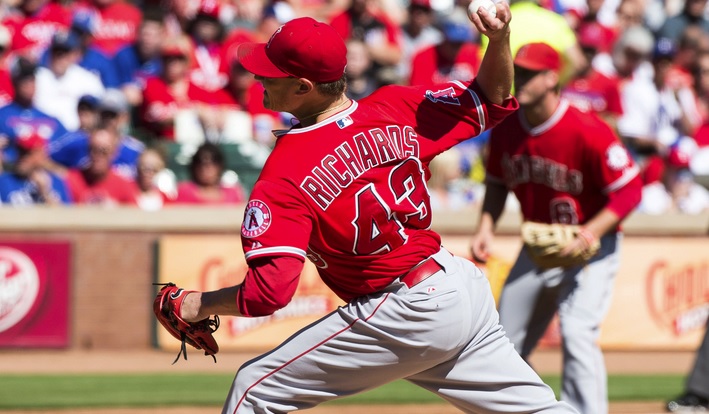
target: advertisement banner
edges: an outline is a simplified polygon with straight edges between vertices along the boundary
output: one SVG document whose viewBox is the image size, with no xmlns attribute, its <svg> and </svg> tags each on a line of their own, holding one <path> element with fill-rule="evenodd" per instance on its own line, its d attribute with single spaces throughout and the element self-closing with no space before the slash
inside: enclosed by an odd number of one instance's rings
<svg viewBox="0 0 709 414">
<path fill-rule="evenodd" d="M 625 237 L 621 245 L 621 265 L 615 282 L 611 307 L 601 328 L 600 344 L 604 349 L 625 350 L 696 350 L 703 336 L 709 313 L 709 237 L 674 238 L 670 237 Z M 486 265 L 480 265 L 490 280 L 494 296 L 498 297 L 505 279 L 522 245 L 518 236 L 499 236 L 494 239 L 492 257 Z M 442 242 L 450 251 L 463 257 L 470 257 L 469 248 L 470 238 L 461 236 L 444 237 Z M 558 321 L 555 317 L 540 343 L 540 347 L 557 347 L 560 343 Z"/>
<path fill-rule="evenodd" d="M 0 241 L 0 347 L 19 347 L 58 348 L 68 346 L 69 338 L 68 326 L 69 308 L 70 243 L 65 241 L 37 242 Z"/>
<path fill-rule="evenodd" d="M 247 270 L 239 236 L 190 236 L 164 236 L 159 241 L 159 249 L 157 283 L 172 282 L 188 290 L 208 291 L 235 285 L 242 282 Z M 267 317 L 247 318 L 220 316 L 221 325 L 214 335 L 221 349 L 245 351 L 266 349 L 275 347 L 304 326 L 315 321 L 342 304 L 341 300 L 328 289 L 320 279 L 313 264 L 306 260 L 304 269 L 293 299 L 286 307 Z M 178 350 L 179 342 L 163 329 L 157 329 L 156 340 L 159 348 Z"/>
<path fill-rule="evenodd" d="M 615 283 L 611 307 L 601 329 L 600 345 L 605 349 L 632 350 L 695 350 L 699 345 L 709 312 L 709 238 L 626 237 L 621 246 L 621 266 Z M 160 239 L 157 282 L 171 281 L 189 290 L 212 290 L 233 285 L 241 282 L 247 270 L 238 236 L 168 236 Z M 321 282 L 313 264 L 307 262 L 293 301 L 288 306 L 269 317 L 257 318 L 221 317 L 222 325 L 215 335 L 222 349 L 239 350 L 261 350 L 274 347 L 306 325 L 319 319 L 343 303 Z M 493 294 L 497 299 L 509 271 L 521 247 L 520 238 L 513 236 L 497 236 L 494 241 L 492 256 L 482 268 L 490 281 Z M 462 257 L 470 258 L 469 237 L 442 235 L 443 245 L 451 252 Z M 560 342 L 558 323 L 555 319 L 540 342 L 539 347 L 557 347 Z M 180 345 L 163 329 L 157 329 L 157 344 L 161 347 L 177 350 Z"/>
</svg>

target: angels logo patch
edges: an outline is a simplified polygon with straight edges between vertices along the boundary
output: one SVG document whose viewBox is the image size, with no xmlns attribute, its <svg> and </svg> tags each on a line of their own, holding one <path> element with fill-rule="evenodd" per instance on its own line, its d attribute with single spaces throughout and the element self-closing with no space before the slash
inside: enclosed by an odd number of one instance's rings
<svg viewBox="0 0 709 414">
<path fill-rule="evenodd" d="M 618 144 L 612 144 L 606 151 L 607 164 L 611 169 L 616 170 L 620 170 L 627 167 L 630 163 L 630 159 L 628 153 L 622 145 Z"/>
<path fill-rule="evenodd" d="M 453 87 L 448 88 L 436 91 L 427 90 L 425 93 L 425 97 L 429 100 L 435 103 L 440 102 L 446 104 L 460 105 L 460 100 L 456 97 L 456 93 Z"/>
<path fill-rule="evenodd" d="M 251 200 L 246 207 L 243 221 L 241 231 L 242 236 L 246 238 L 252 238 L 263 234 L 270 226 L 272 219 L 271 213 L 269 208 L 266 204 L 259 200 Z"/>
</svg>

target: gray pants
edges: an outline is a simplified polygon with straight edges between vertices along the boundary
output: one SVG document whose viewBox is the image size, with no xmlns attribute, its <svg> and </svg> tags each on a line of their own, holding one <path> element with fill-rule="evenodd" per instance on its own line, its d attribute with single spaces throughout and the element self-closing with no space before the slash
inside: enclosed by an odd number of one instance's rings
<svg viewBox="0 0 709 414">
<path fill-rule="evenodd" d="M 608 413 L 607 392 L 607 379 L 603 355 L 597 343 L 600 326 L 610 306 L 614 281 L 619 265 L 619 246 L 622 234 L 608 234 L 601 239 L 601 249 L 587 266 L 567 269 L 558 268 L 541 271 L 536 268 L 523 248 L 507 279 L 502 291 L 499 304 L 500 322 L 517 351 L 526 359 L 532 352 L 557 311 L 559 316 L 563 350 L 562 399 L 573 406 L 583 414 L 604 414 Z"/>
<path fill-rule="evenodd" d="M 368 390 L 400 378 L 405 379 L 440 396 L 466 413 L 533 413 L 558 414 L 577 413 L 567 404 L 556 401 L 553 392 L 523 360 L 503 334 L 487 278 L 470 262 L 442 250 L 432 256 L 444 269 L 411 288 L 397 281 L 381 292 L 357 299 L 302 330 L 272 351 L 247 363 L 238 371 L 223 410 L 224 414 L 267 414 L 291 412 L 312 407 L 323 402 Z"/>
<path fill-rule="evenodd" d="M 708 321 L 703 341 L 697 352 L 696 359 L 691 373 L 687 382 L 687 390 L 705 398 L 709 398 L 709 319 Z"/>
</svg>

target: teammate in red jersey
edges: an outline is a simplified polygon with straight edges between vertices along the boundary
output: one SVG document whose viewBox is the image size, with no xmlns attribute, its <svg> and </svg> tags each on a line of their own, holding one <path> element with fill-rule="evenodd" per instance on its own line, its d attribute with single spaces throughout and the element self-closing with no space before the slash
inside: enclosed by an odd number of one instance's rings
<svg viewBox="0 0 709 414">
<path fill-rule="evenodd" d="M 601 351 L 596 342 L 600 325 L 609 307 L 614 278 L 619 265 L 620 223 L 640 202 L 641 184 L 637 167 L 608 125 L 595 114 L 581 112 L 559 97 L 558 88 L 560 57 L 554 49 L 544 43 L 532 43 L 521 48 L 515 58 L 515 93 L 521 109 L 492 130 L 490 142 L 485 195 L 478 231 L 472 241 L 473 255 L 485 261 L 489 254 L 495 224 L 503 210 L 508 192 L 512 190 L 520 203 L 523 219 L 536 222 L 581 225 L 586 231 L 567 247 L 568 252 L 587 247 L 589 238 L 600 239 L 601 250 L 586 266 L 540 270 L 532 262 L 524 249 L 511 269 L 501 294 L 499 306 L 500 322 L 518 351 L 525 358 L 529 356 L 557 310 L 560 318 L 564 357 L 562 398 L 583 413 L 608 413 L 606 377 Z"/>
<path fill-rule="evenodd" d="M 455 257 L 441 247 L 441 237 L 431 229 L 431 210 L 426 181 L 432 157 L 498 123 L 518 107 L 511 95 L 512 59 L 509 44 L 510 8 L 501 1 L 495 18 L 483 10 L 473 17 L 474 26 L 491 40 L 476 79 L 417 87 L 385 86 L 357 103 L 345 97 L 346 46 L 331 26 L 306 17 L 292 20 L 277 29 L 267 44 L 246 44 L 238 47 L 239 60 L 265 87 L 264 104 L 268 109 L 292 113 L 299 121 L 292 129 L 276 131 L 277 141 L 246 206 L 241 235 L 249 269 L 242 284 L 215 291 L 187 293 L 180 316 L 192 322 L 211 314 L 246 316 L 269 315 L 291 301 L 306 257 L 317 266 L 321 279 L 347 303 L 295 335 L 274 350 L 243 365 L 237 374 L 222 413 L 292 412 L 403 378 L 435 393 L 465 412 L 570 413 L 575 410 L 555 400 L 553 393 L 514 350 L 500 327 L 488 281 L 471 261 Z"/>
</svg>

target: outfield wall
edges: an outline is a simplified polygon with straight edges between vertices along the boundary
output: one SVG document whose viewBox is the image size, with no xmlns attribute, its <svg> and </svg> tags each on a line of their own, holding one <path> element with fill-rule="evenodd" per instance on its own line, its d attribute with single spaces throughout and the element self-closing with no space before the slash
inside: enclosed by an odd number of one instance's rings
<svg viewBox="0 0 709 414">
<path fill-rule="evenodd" d="M 173 349 L 174 341 L 161 334 L 155 339 L 152 305 L 155 289 L 151 284 L 155 279 L 176 281 L 189 288 L 210 289 L 239 282 L 245 270 L 238 234 L 243 208 L 170 208 L 156 213 L 122 208 L 103 210 L 86 207 L 58 208 L 4 209 L 0 219 L 0 347 L 44 347 L 90 349 L 147 348 L 156 343 Z M 662 216 L 633 215 L 626 222 L 621 267 L 610 312 L 602 331 L 602 345 L 608 349 L 693 349 L 697 346 L 709 308 L 709 213 L 697 216 L 668 215 Z M 252 320 L 241 318 L 224 318 L 218 337 L 223 349 L 250 350 L 270 347 L 300 327 L 338 305 L 339 301 L 320 283 L 312 266 L 307 266 L 293 305 L 271 318 Z M 486 267 L 494 292 L 498 291 L 506 273 L 520 246 L 517 234 L 519 222 L 518 214 L 505 214 L 501 221 L 492 259 Z M 468 256 L 468 241 L 477 221 L 477 210 L 434 214 L 434 226 L 443 236 L 444 245 L 456 254 Z M 553 326 L 545 338 L 544 346 L 555 346 L 559 340 Z M 18 259 L 17 251 L 22 252 L 29 260 Z"/>
</svg>

